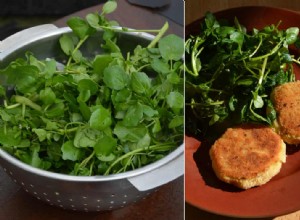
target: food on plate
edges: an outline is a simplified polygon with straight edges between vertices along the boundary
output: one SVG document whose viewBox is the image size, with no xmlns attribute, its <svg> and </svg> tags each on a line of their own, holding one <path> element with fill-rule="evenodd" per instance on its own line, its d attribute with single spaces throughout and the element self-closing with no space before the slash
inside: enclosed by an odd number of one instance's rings
<svg viewBox="0 0 300 220">
<path fill-rule="evenodd" d="M 73 32 L 63 34 L 57 43 L 62 49 L 59 57 L 50 57 L 46 59 L 41 59 L 29 51 L 13 61 L 6 67 L 0 71 L 1 78 L 7 78 L 6 84 L 0 85 L 0 99 L 2 104 L 0 108 L 0 148 L 26 163 L 35 167 L 59 173 L 85 176 L 114 174 L 136 169 L 161 159 L 179 146 L 183 140 L 183 111 L 184 107 L 183 88 L 183 63 L 184 43 L 182 38 L 172 34 L 164 36 L 168 26 L 167 22 L 160 30 L 147 30 L 157 35 L 152 37 L 138 32 L 145 32 L 122 27 L 116 27 L 118 22 L 107 20 L 106 15 L 114 11 L 118 5 L 116 1 L 108 1 L 104 5 L 101 13 L 92 13 L 87 15 L 85 19 L 78 17 L 71 17 L 67 23 Z M 137 41 L 135 47 L 131 49 L 127 46 L 134 42 L 125 42 L 126 36 Z M 92 45 L 88 44 L 89 40 L 96 42 Z M 146 35 L 149 40 L 141 39 Z M 132 37 L 129 32 L 135 32 Z"/>
<path fill-rule="evenodd" d="M 300 143 L 300 117 L 294 120 L 299 110 L 297 106 L 300 101 L 300 84 L 295 81 L 294 64 L 300 64 L 299 59 L 290 51 L 290 47 L 299 48 L 299 27 L 280 29 L 280 21 L 276 24 L 271 24 L 260 29 L 247 30 L 235 17 L 233 21 L 218 20 L 212 13 L 208 12 L 201 22 L 198 33 L 187 36 L 185 52 L 186 85 L 185 89 L 186 99 L 186 134 L 214 143 L 210 151 L 213 169 L 218 177 L 225 182 L 233 184 L 241 188 L 246 189 L 264 184 L 280 171 L 281 165 L 286 161 L 285 143 Z M 278 121 L 277 129 L 273 129 L 274 122 Z"/>
<path fill-rule="evenodd" d="M 206 138 L 215 134 L 218 127 L 218 134 L 222 134 L 228 127 L 247 122 L 253 122 L 271 125 L 276 117 L 270 98 L 270 94 L 275 87 L 287 82 L 295 81 L 295 76 L 293 70 L 293 63 L 300 63 L 289 50 L 289 46 L 299 46 L 299 41 L 298 37 L 299 27 L 291 27 L 287 29 L 280 29 L 280 22 L 277 24 L 271 24 L 259 30 L 257 29 L 248 30 L 236 19 L 230 23 L 223 20 L 217 20 L 212 13 L 208 13 L 199 27 L 199 34 L 188 36 L 186 42 L 186 130 L 193 135 L 202 138 Z"/>
<path fill-rule="evenodd" d="M 283 84 L 275 88 L 272 94 L 272 99 L 274 107 L 276 111 L 277 116 L 274 122 L 274 126 L 285 142 L 289 144 L 300 144 L 300 81 L 295 81 L 297 82 L 292 82 Z"/>
<path fill-rule="evenodd" d="M 210 150 L 210 155 L 212 162 L 212 166 L 218 178 L 225 182 L 232 184 L 243 189 L 248 189 L 255 186 L 259 186 L 266 183 L 280 171 L 282 165 L 286 160 L 286 147 L 280 136 L 276 133 L 269 126 L 248 124 L 232 128 L 228 128 L 224 134 L 214 143 Z"/>
</svg>

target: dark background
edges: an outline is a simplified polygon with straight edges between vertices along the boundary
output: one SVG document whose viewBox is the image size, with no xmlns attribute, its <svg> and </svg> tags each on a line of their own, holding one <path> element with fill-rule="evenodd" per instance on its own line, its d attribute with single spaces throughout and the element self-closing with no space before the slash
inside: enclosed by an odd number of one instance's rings
<svg viewBox="0 0 300 220">
<path fill-rule="evenodd" d="M 2 40 L 6 37 L 16 32 L 29 27 L 40 24 L 46 23 L 50 23 L 54 21 L 59 18 L 83 9 L 105 2 L 105 0 L 7 0 L 0 0 L 0 40 Z"/>
</svg>

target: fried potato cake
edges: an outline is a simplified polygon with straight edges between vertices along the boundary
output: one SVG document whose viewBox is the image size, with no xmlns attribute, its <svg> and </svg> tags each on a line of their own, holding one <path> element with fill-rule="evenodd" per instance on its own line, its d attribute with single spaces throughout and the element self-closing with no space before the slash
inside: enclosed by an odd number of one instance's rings
<svg viewBox="0 0 300 220">
<path fill-rule="evenodd" d="M 277 114 L 277 118 L 274 122 L 274 126 L 276 130 L 285 142 L 289 144 L 300 144 L 300 81 L 295 81 L 297 82 L 292 82 L 286 83 L 276 87 L 273 91 L 271 97 L 273 104 Z"/>
<path fill-rule="evenodd" d="M 218 178 L 225 182 L 232 184 L 240 188 L 245 189 L 265 184 L 280 171 L 282 165 L 286 160 L 286 146 L 280 136 L 269 127 L 261 125 L 254 125 L 242 125 L 238 127 L 227 129 L 225 133 L 214 143 L 210 150 L 210 155 L 212 162 L 212 166 Z"/>
</svg>

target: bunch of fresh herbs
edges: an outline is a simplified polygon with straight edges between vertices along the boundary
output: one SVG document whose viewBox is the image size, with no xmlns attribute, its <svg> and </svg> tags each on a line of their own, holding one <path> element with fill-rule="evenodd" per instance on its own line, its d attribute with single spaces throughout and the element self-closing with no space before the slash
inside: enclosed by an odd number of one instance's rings
<svg viewBox="0 0 300 220">
<path fill-rule="evenodd" d="M 75 175 L 106 175 L 135 169 L 158 160 L 171 152 L 183 142 L 183 110 L 184 106 L 183 89 L 183 66 L 184 40 L 175 35 L 162 36 L 168 27 L 167 23 L 161 30 L 151 31 L 158 34 L 146 48 L 138 44 L 133 52 L 124 55 L 122 49 L 118 45 L 118 32 L 134 31 L 127 28 L 116 28 L 117 23 L 106 19 L 105 15 L 114 11 L 118 4 L 114 1 L 108 1 L 104 6 L 101 13 L 88 14 L 85 19 L 73 17 L 67 22 L 74 35 L 64 34 L 59 41 L 62 51 L 69 57 L 62 68 L 54 58 L 39 60 L 32 53 L 28 52 L 25 58 L 20 58 L 10 63 L 1 73 L 7 80 L 7 85 L 14 85 L 13 96 L 8 93 L 8 86 L 0 85 L 0 93 L 3 104 L 0 108 L 0 147 L 22 161 L 35 167 L 60 173 Z M 102 45 L 98 44 L 105 52 L 89 59 L 84 56 L 80 49 L 85 42 L 99 30 L 103 32 Z"/>
<path fill-rule="evenodd" d="M 296 27 L 291 27 L 287 29 L 280 30 L 279 26 L 280 22 L 276 25 L 272 24 L 261 29 L 246 30 L 239 22 L 236 17 L 232 25 L 226 21 L 217 20 L 213 14 L 208 12 L 203 20 L 200 28 L 198 34 L 189 36 L 185 42 L 186 54 L 186 123 L 187 133 L 202 137 L 215 134 L 221 134 L 227 127 L 242 123 L 250 122 L 254 123 L 271 124 L 277 116 L 271 101 L 271 93 L 274 87 L 281 84 L 295 80 L 293 69 L 293 63 L 300 63 L 290 52 L 289 47 L 299 45 L 298 34 L 300 30 Z"/>
</svg>

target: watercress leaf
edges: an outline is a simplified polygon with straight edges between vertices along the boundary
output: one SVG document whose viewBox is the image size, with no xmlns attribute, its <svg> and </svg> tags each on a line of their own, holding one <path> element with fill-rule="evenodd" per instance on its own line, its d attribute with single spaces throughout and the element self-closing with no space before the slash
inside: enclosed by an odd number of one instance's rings
<svg viewBox="0 0 300 220">
<path fill-rule="evenodd" d="M 38 136 L 40 142 L 44 142 L 42 141 L 46 140 L 47 136 L 47 131 L 43 129 L 39 128 L 35 128 L 31 130 Z"/>
<path fill-rule="evenodd" d="M 161 59 L 156 58 L 151 61 L 151 66 L 156 72 L 164 74 L 168 73 L 170 70 L 169 64 Z"/>
<path fill-rule="evenodd" d="M 113 65 L 115 66 L 110 66 L 104 69 L 104 75 L 103 80 L 106 85 L 107 86 L 112 89 L 116 90 L 120 90 L 127 86 L 128 82 L 128 76 L 124 69 L 118 65 Z"/>
<path fill-rule="evenodd" d="M 149 134 L 147 133 L 146 133 L 143 138 L 142 138 L 138 141 L 136 146 L 138 147 L 136 148 L 144 148 L 149 147 L 151 142 L 151 138 Z"/>
<path fill-rule="evenodd" d="M 147 74 L 146 74 L 143 72 L 135 72 L 131 74 L 131 86 L 133 91 L 139 94 L 147 94 L 150 87 L 151 87 L 151 83 L 150 79 Z"/>
<path fill-rule="evenodd" d="M 240 48 L 241 48 L 244 40 L 244 35 L 241 33 L 237 31 L 234 32 L 230 34 L 230 38 L 233 42 L 237 43 Z"/>
<path fill-rule="evenodd" d="M 160 132 L 162 128 L 161 127 L 160 120 L 157 118 L 154 119 L 154 124 L 151 130 L 153 132 L 151 133 L 156 133 Z"/>
<path fill-rule="evenodd" d="M 46 87 L 44 90 L 40 90 L 39 96 L 42 101 L 45 105 L 49 105 L 53 103 L 54 103 L 55 99 L 56 101 L 56 96 L 52 89 L 50 87 Z"/>
<path fill-rule="evenodd" d="M 254 98 L 253 96 L 254 100 L 254 104 L 255 108 L 262 108 L 264 106 L 264 102 L 261 96 L 257 94 L 254 94 Z"/>
<path fill-rule="evenodd" d="M 299 32 L 299 28 L 297 27 L 291 27 L 287 29 L 286 32 L 286 41 L 288 45 L 295 43 L 298 37 Z"/>
<path fill-rule="evenodd" d="M 167 104 L 168 104 L 170 108 L 180 109 L 183 108 L 184 98 L 182 94 L 176 91 L 172 92 L 171 91 L 167 97 Z"/>
<path fill-rule="evenodd" d="M 139 104 L 135 105 L 131 105 L 128 109 L 123 120 L 124 124 L 127 126 L 137 126 L 139 124 L 143 117 L 143 109 L 141 105 Z"/>
<path fill-rule="evenodd" d="M 62 156 L 63 160 L 67 160 L 76 161 L 80 159 L 82 154 L 81 149 L 74 146 L 73 142 L 70 140 L 66 142 L 61 146 L 61 148 Z"/>
<path fill-rule="evenodd" d="M 117 141 L 115 138 L 106 135 L 102 137 L 98 139 L 98 140 L 94 147 L 95 152 L 97 157 L 107 156 L 111 154 L 117 145 Z"/>
<path fill-rule="evenodd" d="M 107 109 L 102 106 L 99 106 L 96 110 L 92 112 L 89 122 L 91 128 L 93 128 L 102 131 L 110 126 L 111 126 L 112 122 L 111 114 L 110 110 Z"/>
<path fill-rule="evenodd" d="M 87 121 L 90 119 L 91 113 L 90 109 L 85 102 L 79 102 L 79 109 L 84 119 Z"/>
<path fill-rule="evenodd" d="M 182 58 L 184 51 L 184 44 L 183 39 L 173 34 L 170 34 L 160 40 L 158 46 L 160 52 L 162 57 L 166 60 L 174 60 L 176 61 L 182 59 Z"/>
<path fill-rule="evenodd" d="M 82 39 L 94 32 L 94 28 L 93 30 L 90 25 L 89 25 L 87 21 L 79 17 L 71 17 L 67 22 L 68 26 L 72 29 L 73 33 L 81 39 Z"/>
<path fill-rule="evenodd" d="M 12 129 L 5 129 L 5 128 L 0 126 L 0 144 L 4 146 L 8 146 L 11 147 L 15 146 L 19 144 L 21 140 L 20 137 L 15 137 L 15 131 Z"/>
<path fill-rule="evenodd" d="M 119 121 L 114 128 L 113 132 L 116 136 L 117 134 L 118 139 L 124 142 L 128 141 L 133 142 L 138 142 L 141 138 L 145 136 L 148 130 L 145 125 L 140 124 L 134 127 L 127 127 L 122 124 Z"/>
<path fill-rule="evenodd" d="M 93 72 L 101 76 L 99 77 L 101 78 L 103 77 L 103 73 L 104 69 L 108 66 L 111 61 L 112 63 L 113 57 L 111 55 L 107 54 L 100 54 L 102 55 L 97 55 L 94 60 L 93 63 Z"/>
<path fill-rule="evenodd" d="M 179 126 L 183 125 L 184 120 L 183 116 L 179 116 L 177 115 L 169 122 L 168 127 L 172 129 L 173 128 L 175 128 Z"/>
<path fill-rule="evenodd" d="M 99 22 L 100 21 L 98 13 L 89 13 L 86 17 L 86 19 L 88 23 L 91 27 L 96 28 L 96 29 L 100 27 Z"/>
<path fill-rule="evenodd" d="M 24 66 L 16 66 L 14 69 L 13 74 L 8 75 L 8 83 L 11 84 L 15 85 L 16 89 L 21 92 L 24 93 L 29 93 L 35 91 L 40 84 L 41 82 L 37 81 L 39 80 L 38 74 L 39 76 L 39 71 L 37 67 L 35 66 L 28 65 Z"/>
<path fill-rule="evenodd" d="M 141 108 L 143 109 L 143 113 L 147 116 L 151 118 L 156 115 L 158 115 L 158 111 L 153 109 L 153 108 L 148 105 L 140 104 Z"/>
<path fill-rule="evenodd" d="M 4 110 L 2 108 L 0 111 L 0 115 L 2 120 L 7 122 L 11 120 L 12 118 L 13 117 Z"/>
<path fill-rule="evenodd" d="M 65 106 L 63 102 L 58 102 L 53 104 L 48 108 L 46 109 L 45 114 L 47 117 L 51 118 L 58 117 L 62 117 L 64 116 Z"/>
<path fill-rule="evenodd" d="M 107 14 L 111 13 L 116 10 L 117 6 L 117 2 L 115 1 L 107 1 L 103 6 L 102 10 L 102 14 Z"/>
<path fill-rule="evenodd" d="M 88 79 L 83 79 L 78 82 L 77 90 L 81 92 L 82 91 L 89 90 L 92 95 L 94 95 L 98 90 L 98 84 L 93 81 L 94 80 Z"/>
<path fill-rule="evenodd" d="M 171 83 L 172 84 L 180 84 L 178 83 L 182 82 L 181 78 L 176 72 L 172 72 L 168 74 L 167 77 L 167 81 Z"/>
<path fill-rule="evenodd" d="M 89 128 L 82 128 L 77 130 L 75 135 L 73 143 L 75 147 L 82 148 L 90 147 L 94 147 L 94 146 L 99 138 L 102 137 L 103 133 L 100 131 L 95 129 Z"/>
<path fill-rule="evenodd" d="M 80 102 L 86 102 L 90 99 L 91 95 L 91 91 L 89 90 L 83 90 L 81 91 L 80 92 L 78 98 L 77 96 L 77 101 Z"/>
<path fill-rule="evenodd" d="M 71 36 L 66 34 L 63 34 L 61 38 L 60 36 L 59 43 L 60 41 L 60 46 L 63 51 L 66 55 L 71 55 L 74 49 L 74 44 L 73 40 Z"/>
<path fill-rule="evenodd" d="M 123 102 L 127 103 L 130 99 L 131 98 L 132 92 L 130 89 L 126 88 L 123 89 L 118 91 L 113 91 L 112 95 L 111 99 L 112 98 L 113 103 L 117 104 L 118 103 L 125 103 Z"/>
</svg>

